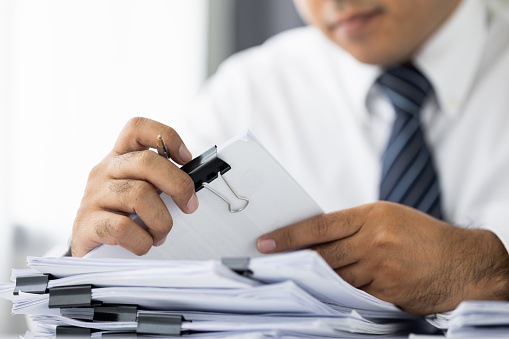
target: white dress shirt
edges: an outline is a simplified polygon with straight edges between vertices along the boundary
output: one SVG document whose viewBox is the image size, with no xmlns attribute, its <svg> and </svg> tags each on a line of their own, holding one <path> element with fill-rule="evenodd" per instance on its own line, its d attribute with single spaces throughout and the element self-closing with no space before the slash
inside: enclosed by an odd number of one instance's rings
<svg viewBox="0 0 509 339">
<path fill-rule="evenodd" d="M 226 61 L 204 87 L 187 125 L 176 126 L 195 156 L 213 144 L 219 144 L 248 127 L 320 205 L 327 212 L 338 210 L 376 201 L 378 197 L 382 157 L 390 134 L 395 113 L 391 104 L 374 82 L 381 71 L 379 67 L 362 64 L 329 40 L 312 26 L 288 31 L 273 37 L 261 46 L 237 54 Z M 459 226 L 487 228 L 495 232 L 509 249 L 509 8 L 506 1 L 465 0 L 439 31 L 430 38 L 416 55 L 414 62 L 428 78 L 434 87 L 434 95 L 427 101 L 422 114 L 424 131 L 435 161 L 442 188 L 442 206 L 446 220 Z"/>
</svg>

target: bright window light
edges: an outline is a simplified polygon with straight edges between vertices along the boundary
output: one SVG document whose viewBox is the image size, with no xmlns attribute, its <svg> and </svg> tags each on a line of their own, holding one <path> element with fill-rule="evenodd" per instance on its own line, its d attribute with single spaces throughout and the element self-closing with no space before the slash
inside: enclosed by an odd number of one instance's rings
<svg viewBox="0 0 509 339">
<path fill-rule="evenodd" d="M 4 160 L 7 164 L 3 178 L 3 194 L 7 201 L 9 225 L 18 225 L 46 235 L 57 243 L 67 239 L 86 184 L 88 173 L 111 149 L 123 125 L 133 116 L 145 116 L 171 125 L 177 121 L 196 93 L 205 76 L 206 50 L 207 4 L 205 0 L 181 1 L 152 0 L 6 0 L 9 22 L 6 47 L 0 50 L 7 63 L 7 98 L 0 108 L 4 146 Z"/>
</svg>

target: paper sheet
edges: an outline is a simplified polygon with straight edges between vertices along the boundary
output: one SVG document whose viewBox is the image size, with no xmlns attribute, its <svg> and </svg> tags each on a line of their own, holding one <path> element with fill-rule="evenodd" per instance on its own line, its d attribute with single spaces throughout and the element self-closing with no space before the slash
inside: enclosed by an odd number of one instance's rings
<svg viewBox="0 0 509 339">
<path fill-rule="evenodd" d="M 249 199 L 249 204 L 242 212 L 230 213 L 225 202 L 209 190 L 204 188 L 197 192 L 200 205 L 195 213 L 188 215 L 181 212 L 170 197 L 163 193 L 161 197 L 167 206 L 174 220 L 174 224 L 165 244 L 159 247 L 154 247 L 142 258 L 151 259 L 217 259 L 225 257 L 254 257 L 262 255 L 256 250 L 256 239 L 261 235 L 273 230 L 323 213 L 323 211 L 303 189 L 255 138 L 248 130 L 218 148 L 217 156 L 232 167 L 224 176 L 239 195 Z M 103 245 L 88 254 L 89 258 L 107 257 L 112 258 L 135 258 L 135 255 L 118 246 Z M 235 204 L 233 208 L 241 206 L 244 202 L 236 199 L 222 179 L 219 177 L 210 183 L 213 188 L 225 195 Z"/>
</svg>

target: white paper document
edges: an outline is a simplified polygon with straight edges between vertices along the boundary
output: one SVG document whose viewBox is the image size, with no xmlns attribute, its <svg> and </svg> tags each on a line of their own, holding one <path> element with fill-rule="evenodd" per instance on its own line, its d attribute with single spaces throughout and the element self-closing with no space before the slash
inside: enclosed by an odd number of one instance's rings
<svg viewBox="0 0 509 339">
<path fill-rule="evenodd" d="M 192 313 L 188 313 L 183 315 L 185 320 L 182 325 L 182 330 L 198 333 L 213 332 L 233 333 L 252 332 L 264 332 L 277 330 L 289 334 L 309 335 L 331 337 L 358 337 L 359 333 L 375 335 L 396 333 L 403 328 L 404 324 L 399 323 L 377 324 L 365 319 L 354 313 L 347 315 L 331 317 L 320 317 L 308 316 L 304 317 L 272 316 L 237 316 L 221 315 L 205 317 L 196 317 Z M 136 331 L 137 326 L 136 322 L 102 322 L 92 323 L 85 321 L 57 315 L 33 316 L 34 321 L 52 325 L 66 325 L 83 327 L 106 331 Z M 138 314 L 146 314 L 150 315 L 153 311 L 138 311 Z"/>
<path fill-rule="evenodd" d="M 454 311 L 450 313 L 448 324 L 447 337 L 454 338 L 509 338 L 509 302 L 503 301 L 464 301 Z"/>
<path fill-rule="evenodd" d="M 335 310 L 347 313 L 354 309 L 364 316 L 378 318 L 407 318 L 411 316 L 392 305 L 350 285 L 334 272 L 317 252 L 310 250 L 302 250 L 292 252 L 268 255 L 250 259 L 248 267 L 253 277 L 248 278 L 235 273 L 219 261 L 209 260 L 205 261 L 179 260 L 151 260 L 76 258 L 71 257 L 47 258 L 27 257 L 27 263 L 31 269 L 41 273 L 47 273 L 60 279 L 53 279 L 48 282 L 48 287 L 85 284 L 92 284 L 99 287 L 118 286 L 217 288 L 246 288 L 263 284 L 270 284 L 293 281 L 311 295 Z M 20 271 L 14 271 L 11 279 L 15 281 L 16 275 L 25 275 Z"/>
<path fill-rule="evenodd" d="M 109 304 L 134 304 L 149 310 L 192 311 L 199 311 L 252 314 L 269 313 L 303 314 L 316 315 L 330 315 L 341 314 L 311 296 L 291 281 L 282 283 L 266 285 L 245 289 L 200 289 L 141 287 L 109 287 L 92 289 L 92 300 Z M 49 294 L 33 294 L 29 297 L 25 295 L 22 299 L 14 301 L 13 314 L 33 314 L 34 307 L 43 307 L 49 303 Z"/>
<path fill-rule="evenodd" d="M 247 278 L 237 274 L 217 261 L 150 260 L 110 259 L 86 259 L 71 257 L 41 258 L 35 257 L 27 257 L 27 264 L 38 272 L 51 274 L 55 279 L 50 280 L 49 287 L 89 284 L 99 287 L 116 286 L 140 286 L 163 287 L 208 288 L 239 288 L 260 285 L 261 283 L 255 280 Z M 31 275 L 34 270 L 27 270 L 28 274 L 20 270 L 15 270 L 10 278 L 14 282 L 17 276 Z"/>
<path fill-rule="evenodd" d="M 183 322 L 182 327 L 187 333 L 185 337 L 196 338 L 319 338 L 365 338 L 369 339 L 378 338 L 406 338 L 406 335 L 394 335 L 402 328 L 401 324 L 395 323 L 380 325 L 352 315 L 343 317 L 275 317 L 251 316 L 249 322 L 238 318 L 225 321 L 213 320 L 199 321 L 195 320 Z M 85 326 L 90 324 L 82 321 L 56 316 L 34 316 L 33 320 L 45 325 L 38 326 L 32 335 L 25 336 L 26 339 L 35 338 L 54 337 L 56 325 Z M 92 338 L 101 337 L 101 334 L 110 334 L 136 330 L 136 323 L 101 323 L 96 325 L 95 332 L 91 334 Z M 165 336 L 149 336 L 153 338 L 168 338 Z"/>
<path fill-rule="evenodd" d="M 181 212 L 170 197 L 162 192 L 161 196 L 173 218 L 173 227 L 164 245 L 152 248 L 143 258 L 150 259 L 217 259 L 225 257 L 254 257 L 262 255 L 256 250 L 256 239 L 261 235 L 271 231 L 323 213 L 322 209 L 314 201 L 277 161 L 255 138 L 248 130 L 218 148 L 216 156 L 232 167 L 223 176 L 238 195 L 249 199 L 249 203 L 244 210 L 231 214 L 226 203 L 210 190 L 203 188 L 197 192 L 200 205 L 195 213 L 188 215 Z M 102 245 L 88 254 L 88 258 L 135 258 L 135 255 L 118 246 Z M 237 199 L 220 175 L 209 184 L 214 189 L 231 201 L 233 210 L 243 206 L 246 201 Z"/>
<path fill-rule="evenodd" d="M 401 311 L 394 306 L 354 288 L 342 280 L 315 251 L 303 250 L 254 258 L 246 262 L 244 272 L 236 273 L 222 261 L 216 260 L 197 261 L 187 260 L 156 260 L 77 258 L 28 258 L 29 270 L 13 270 L 12 280 L 17 281 L 23 277 L 46 274 L 50 275 L 45 285 L 50 293 L 40 294 L 25 293 L 21 288 L 18 296 L 13 297 L 13 314 L 31 315 L 40 326 L 33 334 L 43 337 L 53 337 L 57 326 L 75 326 L 94 330 L 93 336 L 112 331 L 135 331 L 140 321 L 93 321 L 95 313 L 94 304 L 111 305 L 137 305 L 137 312 L 161 312 L 185 317 L 180 330 L 193 332 L 192 336 L 217 336 L 220 331 L 225 336 L 247 334 L 261 336 L 316 337 L 323 336 L 343 338 L 348 337 L 361 338 L 367 335 L 397 335 L 423 321 Z M 91 285 L 89 306 L 74 307 L 66 304 L 66 308 L 49 308 L 52 291 L 60 287 Z M 3 292 L 12 294 L 14 287 L 14 283 L 0 286 Z"/>
<path fill-rule="evenodd" d="M 337 310 L 345 312 L 354 309 L 365 316 L 379 318 L 400 318 L 411 317 L 408 313 L 404 312 L 393 304 L 381 300 L 347 283 L 333 270 L 317 252 L 309 250 L 284 253 L 256 258 L 250 261 L 249 267 L 253 272 L 253 279 L 267 283 L 271 283 L 291 280 L 295 282 L 309 293 Z"/>
<path fill-rule="evenodd" d="M 71 257 L 47 258 L 27 257 L 27 264 L 32 269 L 25 274 L 21 270 L 14 271 L 11 280 L 15 281 L 17 275 L 26 275 L 34 272 L 47 273 L 57 278 L 49 281 L 48 287 L 85 284 L 92 284 L 97 287 L 124 286 L 210 288 L 241 288 L 282 282 L 290 280 L 294 282 L 308 293 L 337 311 L 346 312 L 355 309 L 363 316 L 377 318 L 407 318 L 411 316 L 394 305 L 381 300 L 361 290 L 357 289 L 346 282 L 332 270 L 319 254 L 309 249 L 292 252 L 268 255 L 251 259 L 248 266 L 252 274 L 251 279 L 235 273 L 217 261 L 211 260 L 203 261 L 107 259 L 75 258 Z"/>
</svg>

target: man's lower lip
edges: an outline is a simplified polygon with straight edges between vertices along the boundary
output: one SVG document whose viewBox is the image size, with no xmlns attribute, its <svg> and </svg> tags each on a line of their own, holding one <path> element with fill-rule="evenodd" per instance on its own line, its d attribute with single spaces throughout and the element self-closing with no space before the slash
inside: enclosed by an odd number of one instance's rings
<svg viewBox="0 0 509 339">
<path fill-rule="evenodd" d="M 354 37 L 358 35 L 363 33 L 363 32 L 367 27 L 380 13 L 376 12 L 368 15 L 358 16 L 353 18 L 342 22 L 338 24 L 335 28 L 339 33 L 345 37 Z"/>
</svg>

